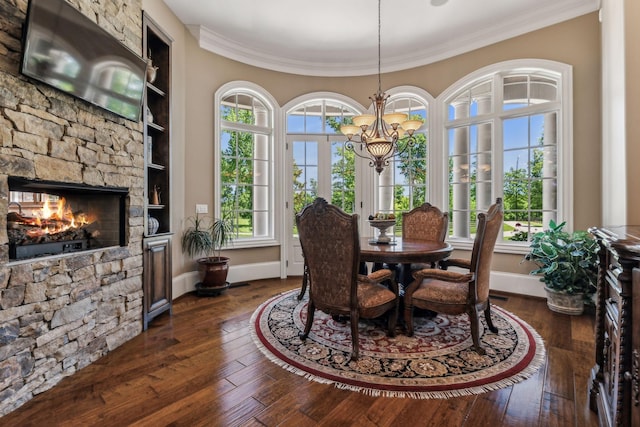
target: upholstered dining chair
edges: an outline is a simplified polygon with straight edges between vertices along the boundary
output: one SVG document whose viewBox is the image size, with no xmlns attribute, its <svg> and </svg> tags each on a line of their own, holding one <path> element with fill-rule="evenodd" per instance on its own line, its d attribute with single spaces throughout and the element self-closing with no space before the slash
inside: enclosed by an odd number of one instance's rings
<svg viewBox="0 0 640 427">
<path fill-rule="evenodd" d="M 438 241 L 444 241 L 447 235 L 448 229 L 448 212 L 443 212 L 437 207 L 426 202 L 408 212 L 402 212 L 402 236 L 414 239 Z"/>
<path fill-rule="evenodd" d="M 442 313 L 455 315 L 467 313 L 470 319 L 472 337 L 475 350 L 480 354 L 485 353 L 479 342 L 480 328 L 479 313 L 484 310 L 485 319 L 490 330 L 495 333 L 497 329 L 493 324 L 491 319 L 489 295 L 491 262 L 496 240 L 502 227 L 503 219 L 503 210 L 502 199 L 498 198 L 495 204 L 490 207 L 487 212 L 478 214 L 477 229 L 470 260 L 462 259 L 448 259 L 440 263 L 442 269 L 423 269 L 413 273 L 414 281 L 405 289 L 404 302 L 404 316 L 407 329 L 407 335 L 413 336 L 413 308 L 416 307 Z M 450 266 L 462 268 L 462 272 L 445 270 Z"/>
<path fill-rule="evenodd" d="M 402 237 L 411 239 L 435 241 L 443 241 L 447 238 L 448 231 L 449 217 L 448 212 L 443 212 L 437 207 L 426 202 L 408 212 L 402 212 Z M 412 264 L 410 269 L 415 270 L 430 267 L 426 264 Z M 429 266 L 433 269 L 437 264 L 433 263 Z"/>
<path fill-rule="evenodd" d="M 358 214 L 350 215 L 321 198 L 317 198 L 296 215 L 296 220 L 300 241 L 306 264 L 309 295 L 307 318 L 304 331 L 299 335 L 302 340 L 306 339 L 312 327 L 315 311 L 320 310 L 333 316 L 349 316 L 352 339 L 352 360 L 357 360 L 359 354 L 358 335 L 358 323 L 360 318 L 376 318 L 388 313 L 388 336 L 394 336 L 399 304 L 398 287 L 392 272 L 387 269 L 378 270 L 366 276 L 358 274 L 360 251 L 358 223 Z M 384 281 L 389 287 L 380 283 Z"/>
</svg>

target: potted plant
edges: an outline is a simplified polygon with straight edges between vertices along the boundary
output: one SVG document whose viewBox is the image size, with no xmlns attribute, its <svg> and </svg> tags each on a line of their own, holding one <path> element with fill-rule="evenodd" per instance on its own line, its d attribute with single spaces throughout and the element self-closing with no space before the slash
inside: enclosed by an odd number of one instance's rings
<svg viewBox="0 0 640 427">
<path fill-rule="evenodd" d="M 211 221 L 197 215 L 188 220 L 192 223 L 183 233 L 181 243 L 183 252 L 192 257 L 202 256 L 197 261 L 201 281 L 195 286 L 199 295 L 216 295 L 229 286 L 227 280 L 229 258 L 221 256 L 222 247 L 233 241 L 233 225 L 229 220 L 222 218 L 216 219 Z"/>
<path fill-rule="evenodd" d="M 566 223 L 557 224 L 551 219 L 548 229 L 533 235 L 530 245 L 530 250 L 523 259 L 536 263 L 537 267 L 529 273 L 542 276 L 540 280 L 545 283 L 548 307 L 553 311 L 566 314 L 578 315 L 583 313 L 585 302 L 590 302 L 596 288 L 598 265 L 598 245 L 595 239 L 586 231 L 576 231 L 569 233 L 562 230 Z"/>
</svg>

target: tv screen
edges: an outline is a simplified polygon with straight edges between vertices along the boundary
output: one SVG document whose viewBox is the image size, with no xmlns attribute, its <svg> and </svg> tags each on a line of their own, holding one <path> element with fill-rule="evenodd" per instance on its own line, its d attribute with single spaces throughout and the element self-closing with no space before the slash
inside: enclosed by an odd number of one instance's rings
<svg viewBox="0 0 640 427">
<path fill-rule="evenodd" d="M 89 102 L 130 120 L 139 121 L 140 117 L 145 86 L 146 62 L 140 57 L 64 0 L 30 0 L 23 38 L 23 52 L 20 71 L 25 75 Z"/>
</svg>

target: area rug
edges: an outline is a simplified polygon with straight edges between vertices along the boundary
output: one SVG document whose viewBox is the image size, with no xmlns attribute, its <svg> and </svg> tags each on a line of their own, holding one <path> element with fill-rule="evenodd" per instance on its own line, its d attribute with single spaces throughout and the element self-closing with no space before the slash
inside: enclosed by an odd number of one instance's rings
<svg viewBox="0 0 640 427">
<path fill-rule="evenodd" d="M 499 332 L 495 334 L 490 332 L 482 316 L 483 332 L 480 339 L 487 353 L 483 356 L 473 350 L 468 317 L 464 315 L 457 316 L 439 315 L 430 318 L 415 317 L 414 337 L 407 337 L 399 326 L 396 336 L 392 338 L 386 337 L 386 321 L 361 320 L 359 324 L 360 355 L 358 361 L 351 361 L 351 338 L 349 322 L 340 322 L 317 310 L 310 334 L 304 342 L 297 337 L 304 328 L 307 311 L 307 300 L 297 301 L 298 290 L 292 290 L 274 297 L 260 305 L 251 317 L 250 327 L 253 340 L 266 357 L 285 369 L 314 381 L 333 384 L 337 387 L 376 396 L 407 397 L 419 399 L 442 398 L 477 394 L 510 386 L 531 376 L 544 363 L 545 349 L 542 340 L 533 328 L 511 313 L 492 305 L 492 319 Z"/>
</svg>

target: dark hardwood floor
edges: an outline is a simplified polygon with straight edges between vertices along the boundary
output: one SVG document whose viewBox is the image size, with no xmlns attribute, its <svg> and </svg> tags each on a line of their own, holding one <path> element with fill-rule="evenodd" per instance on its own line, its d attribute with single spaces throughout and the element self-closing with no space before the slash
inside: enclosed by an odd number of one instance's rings
<svg viewBox="0 0 640 427">
<path fill-rule="evenodd" d="M 494 298 L 494 303 L 516 314 L 536 329 L 544 339 L 547 351 L 546 362 L 532 378 L 505 389 L 478 395 L 438 400 L 419 400 L 368 396 L 309 381 L 286 371 L 266 359 L 253 343 L 249 335 L 248 322 L 256 307 L 268 297 L 300 286 L 301 278 L 257 280 L 248 286 L 229 289 L 217 297 L 201 298 L 188 294 L 174 301 L 173 317 L 164 314 L 153 321 L 147 331 L 71 377 L 63 380 L 54 388 L 37 396 L 17 410 L 0 419 L 2 426 L 122 426 L 129 425 L 152 426 L 421 426 L 597 426 L 597 415 L 588 409 L 587 384 L 594 357 L 593 315 L 573 317 L 557 314 L 547 310 L 545 300 L 506 295 L 506 300 Z"/>
</svg>

